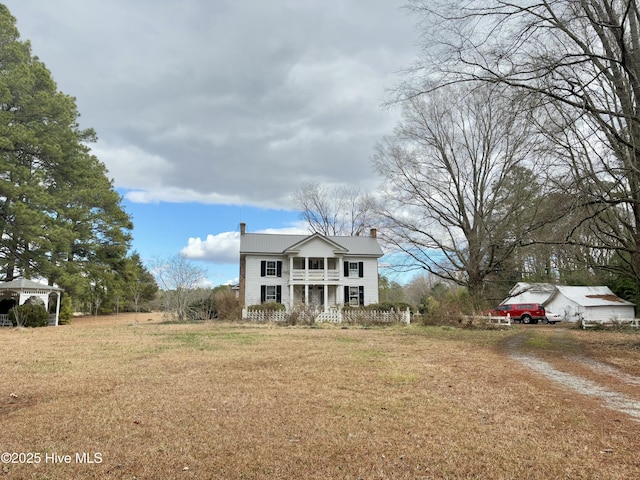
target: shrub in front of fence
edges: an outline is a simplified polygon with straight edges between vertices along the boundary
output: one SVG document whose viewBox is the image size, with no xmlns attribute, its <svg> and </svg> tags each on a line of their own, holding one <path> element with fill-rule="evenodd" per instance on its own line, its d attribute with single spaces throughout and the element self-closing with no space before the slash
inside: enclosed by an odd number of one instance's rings
<svg viewBox="0 0 640 480">
<path fill-rule="evenodd" d="M 278 322 L 283 322 L 285 319 L 287 314 L 285 304 L 270 302 L 269 303 L 259 304 L 249 306 L 243 310 L 243 319 L 259 323 Z"/>
<path fill-rule="evenodd" d="M 342 323 L 348 325 L 371 326 L 382 326 L 394 324 L 407 324 L 407 315 L 411 314 L 406 310 L 374 310 L 366 308 L 348 308 L 342 311 Z"/>
<path fill-rule="evenodd" d="M 239 298 L 230 290 L 223 290 L 215 293 L 214 297 L 216 308 L 216 318 L 220 320 L 229 321 L 237 321 L 242 319 L 242 306 Z"/>
<path fill-rule="evenodd" d="M 321 314 L 321 312 L 314 308 L 303 305 L 298 305 L 290 310 L 287 314 L 283 322 L 284 324 L 293 326 L 298 325 L 303 325 L 310 326 L 315 324 Z"/>
<path fill-rule="evenodd" d="M 405 312 L 408 308 L 411 313 L 415 312 L 414 311 L 414 307 L 408 303 L 402 302 L 380 302 L 382 303 L 371 304 L 364 306 L 353 307 L 348 305 L 344 305 L 344 310 L 354 309 L 358 310 L 362 310 L 362 309 L 375 311 L 386 312 L 396 311 L 397 312 Z"/>
</svg>

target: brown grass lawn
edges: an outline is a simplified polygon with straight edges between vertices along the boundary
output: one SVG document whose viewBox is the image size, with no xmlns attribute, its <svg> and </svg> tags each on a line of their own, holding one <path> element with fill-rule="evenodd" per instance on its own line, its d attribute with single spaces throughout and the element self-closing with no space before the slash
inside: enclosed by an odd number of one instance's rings
<svg viewBox="0 0 640 480">
<path fill-rule="evenodd" d="M 452 478 L 505 479 L 640 479 L 640 423 L 621 413 L 606 409 L 596 400 L 568 391 L 522 366 L 504 353 L 501 343 L 527 326 L 505 331 L 475 331 L 440 328 L 410 327 L 385 329 L 277 327 L 210 323 L 177 325 L 151 321 L 142 313 L 136 324 L 130 316 L 76 319 L 72 325 L 53 328 L 0 330 L 3 359 L 0 368 L 0 452 L 22 452 L 0 465 L 0 478 L 21 479 L 264 479 L 433 479 Z M 564 332 L 559 342 L 556 327 L 539 328 L 529 346 L 561 364 L 568 350 L 593 355 L 634 375 L 640 374 L 639 335 L 602 332 Z M 640 385 L 626 391 L 640 401 Z"/>
</svg>

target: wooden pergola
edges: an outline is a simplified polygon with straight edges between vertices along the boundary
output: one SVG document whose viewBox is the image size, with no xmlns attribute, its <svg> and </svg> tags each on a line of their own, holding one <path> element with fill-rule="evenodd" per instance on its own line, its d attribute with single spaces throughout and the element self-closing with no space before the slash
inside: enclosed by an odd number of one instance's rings
<svg viewBox="0 0 640 480">
<path fill-rule="evenodd" d="M 50 314 L 49 323 L 50 326 L 57 326 L 59 321 L 59 316 L 62 288 L 51 286 L 25 279 L 17 279 L 7 282 L 0 283 L 0 299 L 5 298 L 11 298 L 15 299 L 18 305 L 24 304 L 29 298 L 34 297 L 41 299 L 48 311 L 49 303 L 49 298 L 52 293 L 56 293 L 56 307 L 55 314 Z M 4 325 L 4 322 L 0 322 L 0 325 Z"/>
</svg>

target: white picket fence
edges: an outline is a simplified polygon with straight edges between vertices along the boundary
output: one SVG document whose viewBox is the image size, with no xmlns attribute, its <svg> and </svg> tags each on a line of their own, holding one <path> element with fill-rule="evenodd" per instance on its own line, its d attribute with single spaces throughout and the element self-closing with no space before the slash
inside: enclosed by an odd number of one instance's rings
<svg viewBox="0 0 640 480">
<path fill-rule="evenodd" d="M 616 326 L 623 327 L 627 327 L 640 328 L 640 319 L 635 318 L 633 319 L 619 319 L 613 320 L 608 322 L 595 320 L 585 320 L 584 318 L 580 321 L 582 329 L 592 328 L 601 326 L 606 327 Z"/>
<path fill-rule="evenodd" d="M 339 324 L 410 324 L 411 318 L 411 314 L 409 309 L 401 311 L 385 311 L 358 309 L 332 310 L 325 312 L 317 312 L 310 310 L 293 311 L 289 312 L 281 311 L 271 311 L 255 310 L 244 308 L 242 314 L 244 320 L 260 323 L 272 322 L 277 323 L 285 323 L 290 322 L 293 318 L 298 323 L 320 323 L 325 322 Z"/>
<path fill-rule="evenodd" d="M 489 315 L 483 318 L 488 318 L 488 323 L 490 324 L 494 323 L 500 326 L 501 325 L 509 326 L 512 324 L 510 315 L 508 313 L 507 316 L 495 316 Z"/>
</svg>

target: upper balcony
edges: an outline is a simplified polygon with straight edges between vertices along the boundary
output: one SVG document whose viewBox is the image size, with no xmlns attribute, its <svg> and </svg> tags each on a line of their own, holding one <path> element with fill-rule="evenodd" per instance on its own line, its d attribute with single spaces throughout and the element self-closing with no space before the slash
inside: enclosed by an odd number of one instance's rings
<svg viewBox="0 0 640 480">
<path fill-rule="evenodd" d="M 290 276 L 290 281 L 297 282 L 336 282 L 340 280 L 341 276 L 340 270 L 336 269 L 319 270 L 313 269 L 292 269 Z"/>
</svg>

